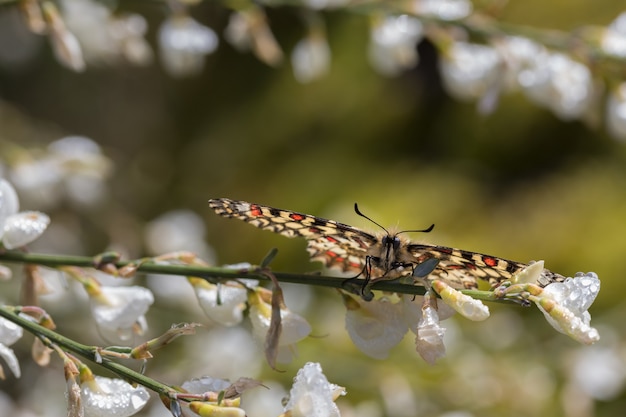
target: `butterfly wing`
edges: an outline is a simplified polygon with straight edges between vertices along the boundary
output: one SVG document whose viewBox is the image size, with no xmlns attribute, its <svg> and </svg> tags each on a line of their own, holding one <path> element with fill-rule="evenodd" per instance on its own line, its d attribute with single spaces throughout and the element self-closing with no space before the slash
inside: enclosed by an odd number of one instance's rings
<svg viewBox="0 0 626 417">
<path fill-rule="evenodd" d="M 325 266 L 343 271 L 349 271 L 360 272 L 364 266 L 367 249 L 378 241 L 375 236 L 345 224 L 305 214 L 242 201 L 238 201 L 223 198 L 209 200 L 210 207 L 218 214 L 224 217 L 240 219 L 256 227 L 274 232 L 290 238 L 297 237 L 302 237 L 308 240 L 307 250 L 312 260 L 321 261 Z"/>
<path fill-rule="evenodd" d="M 478 287 L 478 280 L 487 281 L 492 287 L 504 281 L 510 280 L 515 274 L 529 265 L 518 262 L 483 254 L 446 247 L 423 244 L 409 244 L 406 249 L 412 254 L 418 264 L 430 258 L 435 258 L 441 260 L 435 270 L 429 275 L 428 279 L 441 279 L 457 289 L 474 289 Z M 545 286 L 552 282 L 563 281 L 565 277 L 544 269 L 537 283 L 541 286 Z"/>
</svg>

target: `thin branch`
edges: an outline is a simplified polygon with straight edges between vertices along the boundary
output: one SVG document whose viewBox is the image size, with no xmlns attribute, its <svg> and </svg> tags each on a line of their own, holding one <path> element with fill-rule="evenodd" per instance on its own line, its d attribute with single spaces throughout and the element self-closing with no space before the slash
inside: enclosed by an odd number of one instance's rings
<svg viewBox="0 0 626 417">
<path fill-rule="evenodd" d="M 61 347 L 65 350 L 72 352 L 113 372 L 117 375 L 125 379 L 142 385 L 160 394 L 168 397 L 172 394 L 177 392 L 172 388 L 118 363 L 112 361 L 105 357 L 98 357 L 97 352 L 98 348 L 94 346 L 83 345 L 60 334 L 44 327 L 30 320 L 19 314 L 19 308 L 0 305 L 0 316 L 17 324 L 32 334 L 38 337 L 47 339 L 51 343 L 55 344 Z"/>
<path fill-rule="evenodd" d="M 181 264 L 175 265 L 161 261 L 155 261 L 149 258 L 126 261 L 118 260 L 112 261 L 108 264 L 120 268 L 131 265 L 136 265 L 136 272 L 196 277 L 212 281 L 240 279 L 252 279 L 264 281 L 269 280 L 263 268 L 252 266 L 248 268 L 233 269 L 232 267 L 213 267 Z M 28 253 L 16 251 L 0 251 L 0 262 L 8 262 L 24 264 L 33 264 L 55 268 L 65 266 L 72 266 L 103 269 L 107 272 L 102 263 L 102 255 L 91 257 Z M 309 274 L 278 272 L 272 271 L 272 273 L 279 282 L 284 282 L 340 289 L 344 288 L 345 277 L 330 276 L 314 273 Z M 423 286 L 396 281 L 378 281 L 372 286 L 372 290 L 414 295 L 422 295 L 426 292 Z M 460 291 L 483 301 L 512 303 L 516 301 L 496 297 L 492 291 L 468 290 Z"/>
</svg>

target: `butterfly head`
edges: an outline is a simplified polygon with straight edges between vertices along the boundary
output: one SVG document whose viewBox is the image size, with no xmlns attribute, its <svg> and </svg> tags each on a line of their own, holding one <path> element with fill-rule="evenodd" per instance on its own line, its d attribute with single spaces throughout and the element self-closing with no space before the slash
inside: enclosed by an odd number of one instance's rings
<svg viewBox="0 0 626 417">
<path fill-rule="evenodd" d="M 426 229 L 420 230 L 407 230 L 396 232 L 391 232 L 387 229 L 367 216 L 360 212 L 357 204 L 355 203 L 355 212 L 360 216 L 368 220 L 382 229 L 384 233 L 380 239 L 380 245 L 370 248 L 368 255 L 372 266 L 381 269 L 385 275 L 393 270 L 400 269 L 413 265 L 412 263 L 407 261 L 408 256 L 403 256 L 403 249 L 408 244 L 408 240 L 399 235 L 403 233 L 414 232 L 430 232 L 434 227 L 434 223 Z"/>
</svg>

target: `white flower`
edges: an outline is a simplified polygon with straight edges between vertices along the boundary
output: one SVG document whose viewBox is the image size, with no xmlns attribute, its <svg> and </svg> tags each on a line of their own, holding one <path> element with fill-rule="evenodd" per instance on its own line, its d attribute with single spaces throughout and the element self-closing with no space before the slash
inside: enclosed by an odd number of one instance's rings
<svg viewBox="0 0 626 417">
<path fill-rule="evenodd" d="M 428 290 L 424 296 L 409 297 L 408 295 L 403 295 L 403 300 L 405 312 L 405 319 L 409 328 L 416 336 L 415 340 L 416 350 L 421 357 L 429 364 L 434 364 L 438 358 L 445 357 L 445 347 L 443 339 L 446 329 L 439 323 L 455 314 L 455 310 L 437 298 L 432 291 Z"/>
<path fill-rule="evenodd" d="M 346 329 L 356 347 L 367 355 L 377 359 L 384 359 L 388 356 L 389 350 L 399 343 L 409 329 L 417 335 L 418 339 L 431 340 L 428 334 L 429 328 L 433 323 L 433 313 L 438 314 L 439 320 L 445 320 L 454 314 L 455 310 L 440 301 L 435 308 L 427 311 L 428 317 L 423 317 L 423 304 L 429 304 L 424 296 L 402 295 L 400 299 L 394 296 L 384 297 L 367 302 L 359 298 L 344 296 L 344 303 L 347 307 L 346 318 Z M 441 328 L 442 335 L 445 329 Z M 422 355 L 419 347 L 418 352 Z"/>
<path fill-rule="evenodd" d="M 12 249 L 24 246 L 33 241 L 43 234 L 50 222 L 50 218 L 44 213 L 33 211 L 18 212 L 19 208 L 19 202 L 15 191 L 9 182 L 0 178 L 0 238 L 4 247 L 8 249 Z"/>
<path fill-rule="evenodd" d="M 87 381 L 82 384 L 81 395 L 83 407 L 84 407 L 85 417 L 107 417 L 111 416 L 122 417 L 132 416 L 141 410 L 145 405 L 149 399 L 149 394 L 143 386 L 134 387 L 130 384 L 120 379 L 115 379 L 96 376 L 95 380 Z"/>
<path fill-rule="evenodd" d="M 228 24 L 224 31 L 224 38 L 239 51 L 243 51 L 252 50 L 258 59 L 271 66 L 277 66 L 283 61 L 283 53 L 267 23 L 265 14 L 261 8 L 249 8 L 245 10 L 234 12 L 230 15 Z"/>
<path fill-rule="evenodd" d="M 10 216 L 5 220 L 2 238 L 3 246 L 8 249 L 13 249 L 24 246 L 40 237 L 48 226 L 50 222 L 50 218 L 44 213 L 33 211 L 25 211 Z"/>
<path fill-rule="evenodd" d="M 147 326 L 144 315 L 154 300 L 152 293 L 146 288 L 139 286 L 130 286 L 126 287 L 101 287 L 101 293 L 90 298 L 92 315 L 101 330 L 106 332 L 123 340 L 129 339 L 133 333 L 143 332 Z M 138 330 L 133 330 L 138 326 Z"/>
<path fill-rule="evenodd" d="M 437 359 L 445 356 L 445 346 L 443 340 L 445 329 L 440 324 L 440 319 L 437 310 L 431 304 L 431 300 L 436 301 L 436 296 L 427 294 L 424 298 L 424 304 L 422 308 L 422 314 L 416 330 L 416 350 L 425 361 L 431 365 L 435 363 Z"/>
<path fill-rule="evenodd" d="M 204 66 L 204 57 L 212 52 L 218 47 L 218 37 L 212 29 L 199 23 L 191 17 L 183 15 L 173 15 L 163 22 L 159 30 L 158 37 L 162 63 L 166 71 L 171 75 L 177 77 L 183 77 L 197 74 L 201 72 Z"/>
<path fill-rule="evenodd" d="M 0 356 L 4 361 L 15 377 L 19 378 L 21 376 L 21 372 L 18 360 L 13 350 L 8 347 L 21 338 L 23 334 L 23 329 L 16 324 L 4 318 L 0 317 Z M 0 370 L 0 374 L 4 376 L 4 372 Z"/>
<path fill-rule="evenodd" d="M 414 0 L 414 9 L 416 13 L 427 16 L 431 16 L 446 20 L 456 20 L 464 18 L 471 14 L 473 7 L 471 2 L 467 0 Z"/>
<path fill-rule="evenodd" d="M 201 394 L 207 392 L 219 392 L 227 389 L 231 384 L 230 382 L 224 379 L 220 379 L 207 376 L 203 377 L 197 378 L 184 382 L 181 386 L 185 391 L 190 393 Z"/>
<path fill-rule="evenodd" d="M 0 224 L 4 224 L 7 217 L 13 215 L 19 211 L 19 200 L 16 192 L 12 185 L 7 181 L 1 178 L 0 179 Z M 0 228 L 0 238 L 3 231 Z"/>
<path fill-rule="evenodd" d="M 78 41 L 74 34 L 67 29 L 63 20 L 60 16 L 55 4 L 50 2 L 42 3 L 43 16 L 47 24 L 49 38 L 54 53 L 58 61 L 67 68 L 77 72 L 81 72 L 85 70 L 86 65 L 83 56 L 82 50 Z"/>
<path fill-rule="evenodd" d="M 114 15 L 110 8 L 99 2 L 92 0 L 62 0 L 62 6 L 64 20 L 69 30 L 76 35 L 82 47 L 85 59 L 90 64 L 113 64 L 124 60 L 136 64 L 146 64 L 151 62 L 153 53 L 144 37 L 147 31 L 147 23 L 140 14 Z"/>
<path fill-rule="evenodd" d="M 322 77 L 327 73 L 330 65 L 331 56 L 331 52 L 326 39 L 321 33 L 314 33 L 309 36 L 299 41 L 293 50 L 291 60 L 295 78 L 301 83 L 308 83 Z"/>
<path fill-rule="evenodd" d="M 541 261 L 533 262 L 514 275 L 510 282 L 513 284 L 534 284 L 538 282 L 544 269 L 544 262 L 542 259 Z"/>
<path fill-rule="evenodd" d="M 423 35 L 423 27 L 421 22 L 416 18 L 406 15 L 388 16 L 371 29 L 369 48 L 368 52 L 370 63 L 376 70 L 385 75 L 392 76 L 399 74 L 403 70 L 411 68 L 418 64 L 417 44 Z"/>
<path fill-rule="evenodd" d="M 574 382 L 588 395 L 597 400 L 604 401 L 611 401 L 621 394 L 626 384 L 626 362 L 621 351 L 619 345 L 611 347 L 600 347 L 584 348 L 575 353 L 570 370 L 572 374 Z"/>
<path fill-rule="evenodd" d="M 209 318 L 225 326 L 233 326 L 239 324 L 242 320 L 247 298 L 247 290 L 237 283 L 231 282 L 227 282 L 222 285 L 218 285 L 210 283 L 202 279 L 194 279 L 190 281 L 196 294 L 199 303 L 202 309 Z"/>
<path fill-rule="evenodd" d="M 81 205 L 93 205 L 101 201 L 106 193 L 106 187 L 104 181 L 112 171 L 112 165 L 109 159 L 103 155 L 99 146 L 91 139 L 80 136 L 68 136 L 55 141 L 49 144 L 48 151 L 43 157 L 20 160 L 11 170 L 11 180 L 31 204 L 35 204 L 39 206 L 51 207 L 59 203 L 62 197 L 68 197 L 71 202 Z"/>
<path fill-rule="evenodd" d="M 200 258 L 210 262 L 214 260 L 214 254 L 212 249 L 206 244 L 206 227 L 202 218 L 197 214 L 190 210 L 179 209 L 166 212 L 151 221 L 146 225 L 144 237 L 145 243 L 149 252 L 154 255 L 160 255 L 183 250 L 193 252 Z"/>
<path fill-rule="evenodd" d="M 346 329 L 355 346 L 367 355 L 377 359 L 385 359 L 388 355 L 389 350 L 400 342 L 406 333 L 408 328 L 404 318 L 403 302 L 393 302 L 386 298 L 376 299 L 368 302 L 350 297 L 347 304 L 346 319 Z"/>
<path fill-rule="evenodd" d="M 601 40 L 601 48 L 608 54 L 622 58 L 626 57 L 626 12 L 619 15 L 606 29 L 603 34 Z"/>
<path fill-rule="evenodd" d="M 586 274 L 579 273 L 573 278 L 568 278 L 564 281 L 552 283 L 545 287 L 539 299 L 536 303 L 538 307 L 544 314 L 547 320 L 556 330 L 569 336 L 582 343 L 591 344 L 599 340 L 599 335 L 596 329 L 590 326 L 591 316 L 587 310 L 592 304 L 600 290 L 600 281 L 596 273 L 590 272 Z"/>
<path fill-rule="evenodd" d="M 492 86 L 501 79 L 501 58 L 494 48 L 488 46 L 456 41 L 447 51 L 440 63 L 440 68 L 443 81 L 449 93 L 460 99 L 475 99 L 484 96 Z"/>
<path fill-rule="evenodd" d="M 617 139 L 624 141 L 626 138 L 626 83 L 621 83 L 618 87 L 609 94 L 606 110 L 606 123 L 608 131 Z"/>
<path fill-rule="evenodd" d="M 339 395 L 345 395 L 345 389 L 334 384 L 329 383 L 322 371 L 320 364 L 308 362 L 299 370 L 297 375 L 294 379 L 294 383 L 290 391 L 289 400 L 285 407 L 285 412 L 289 411 L 292 417 L 339 417 L 340 413 L 334 401 Z"/>
<path fill-rule="evenodd" d="M 454 289 L 444 282 L 436 279 L 432 284 L 432 288 L 440 295 L 442 300 L 449 306 L 465 317 L 473 321 L 482 321 L 487 319 L 490 315 L 488 307 L 483 304 L 481 300 L 477 300 Z"/>
<path fill-rule="evenodd" d="M 548 53 L 545 57 L 535 62 L 535 67 L 526 69 L 526 78 L 533 81 L 528 83 L 524 86 L 524 91 L 530 99 L 551 109 L 556 115 L 565 120 L 569 120 L 583 116 L 591 104 L 594 96 L 594 87 L 591 73 L 588 67 L 572 59 L 567 55 L 559 53 Z"/>
<path fill-rule="evenodd" d="M 296 343 L 309 335 L 311 331 L 309 323 L 301 316 L 286 309 L 280 309 L 282 329 L 280 335 L 276 360 L 280 363 L 289 363 L 296 354 Z M 249 314 L 253 328 L 253 332 L 257 340 L 264 343 L 271 323 L 271 306 L 258 298 L 251 305 Z"/>
</svg>

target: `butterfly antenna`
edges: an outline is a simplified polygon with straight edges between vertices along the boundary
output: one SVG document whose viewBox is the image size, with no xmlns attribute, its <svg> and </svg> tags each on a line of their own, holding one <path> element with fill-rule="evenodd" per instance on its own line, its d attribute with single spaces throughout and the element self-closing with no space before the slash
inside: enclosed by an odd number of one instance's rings
<svg viewBox="0 0 626 417">
<path fill-rule="evenodd" d="M 397 233 L 410 233 L 414 232 L 423 233 L 427 233 L 431 232 L 434 228 L 435 224 L 432 224 L 431 226 L 425 229 L 419 230 L 404 230 Z"/>
<path fill-rule="evenodd" d="M 382 229 L 388 234 L 389 234 L 388 230 L 381 225 L 362 213 L 359 209 L 358 206 L 358 205 L 355 201 L 354 209 L 357 215 L 358 215 L 368 220 L 374 224 L 378 226 Z"/>
</svg>

